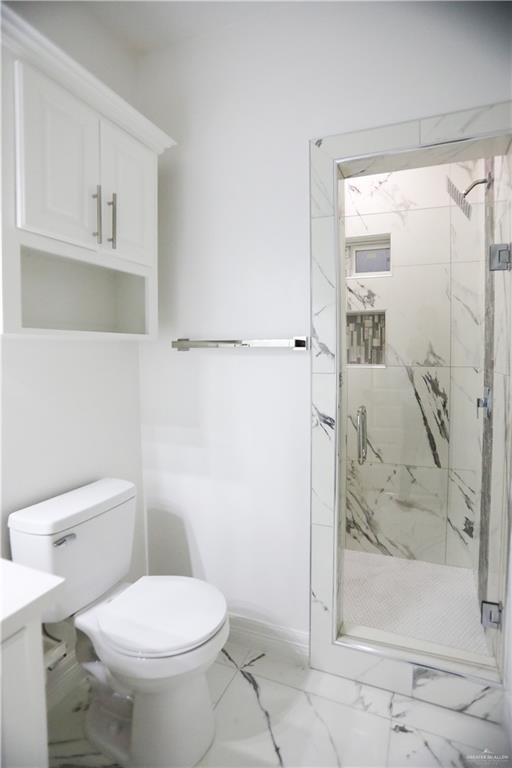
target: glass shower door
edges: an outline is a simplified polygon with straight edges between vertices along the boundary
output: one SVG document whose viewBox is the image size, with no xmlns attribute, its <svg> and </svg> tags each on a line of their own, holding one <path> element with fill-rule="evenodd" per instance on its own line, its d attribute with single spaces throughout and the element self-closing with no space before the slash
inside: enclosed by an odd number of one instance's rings
<svg viewBox="0 0 512 768">
<path fill-rule="evenodd" d="M 474 663 L 490 663 L 498 648 L 495 629 L 484 629 L 481 622 L 481 600 L 500 603 L 504 587 L 503 551 L 509 458 L 505 426 L 510 395 L 510 272 L 490 273 L 487 258 L 490 242 L 510 242 L 510 154 L 505 158 L 472 158 L 349 179 L 343 182 L 342 231 L 344 270 L 342 377 L 346 402 L 341 414 L 346 466 L 340 466 L 343 585 L 340 613 L 341 633 L 434 653 L 444 652 Z M 476 185 L 464 199 L 462 192 L 491 171 L 494 183 Z M 492 408 L 484 407 L 486 387 L 491 392 Z"/>
</svg>

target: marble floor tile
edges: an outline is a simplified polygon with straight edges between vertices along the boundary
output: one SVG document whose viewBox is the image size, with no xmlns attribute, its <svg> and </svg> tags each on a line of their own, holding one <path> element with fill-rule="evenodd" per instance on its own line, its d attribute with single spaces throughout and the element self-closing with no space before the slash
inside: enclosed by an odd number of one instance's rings
<svg viewBox="0 0 512 768">
<path fill-rule="evenodd" d="M 476 750 L 483 751 L 488 749 L 495 754 L 510 754 L 510 747 L 509 740 L 503 728 L 497 724 L 422 702 L 397 695 L 392 701 L 392 713 L 393 725 L 405 726 L 437 735 L 445 739 L 467 745 Z"/>
<path fill-rule="evenodd" d="M 86 739 L 76 741 L 72 741 L 57 745 L 52 746 L 50 750 L 50 768 L 120 768 L 111 759 L 101 754 Z"/>
<path fill-rule="evenodd" d="M 249 651 L 249 647 L 247 644 L 236 639 L 229 639 L 224 648 L 217 656 L 216 663 L 232 668 L 233 664 L 240 666 L 246 661 Z"/>
<path fill-rule="evenodd" d="M 307 659 L 298 656 L 270 653 L 257 649 L 251 649 L 244 667 L 254 675 L 286 685 L 356 709 L 389 718 L 392 694 L 384 690 L 359 683 L 349 679 L 315 670 L 309 667 Z"/>
<path fill-rule="evenodd" d="M 389 721 L 385 718 L 342 705 L 330 700 L 255 675 L 247 668 L 242 668 L 229 687 L 216 709 L 217 734 L 214 744 L 199 765 L 223 768 L 230 766 L 366 766 L 382 766 L 387 750 L 389 735 Z"/>
<path fill-rule="evenodd" d="M 492 753 L 499 755 L 508 754 L 508 740 L 499 725 L 366 685 L 360 685 L 347 679 L 310 669 L 302 655 L 261 649 L 233 639 L 225 647 L 221 661 L 214 664 L 208 675 L 210 690 L 215 703 L 216 735 L 214 743 L 199 765 L 217 768 L 279 766 L 292 768 L 321 766 L 355 768 L 398 768 L 405 766 L 460 768 L 475 768 Z M 78 688 L 50 712 L 51 768 L 117 768 L 110 759 L 98 753 L 84 738 L 83 723 L 88 700 L 87 685 Z M 430 683 L 446 686 L 446 679 L 437 681 L 429 678 Z M 499 760 L 500 765 L 509 767 L 507 760 Z"/>
<path fill-rule="evenodd" d="M 413 675 L 413 698 L 432 703 L 442 703 L 451 709 L 464 714 L 475 716 L 487 721 L 500 723 L 503 715 L 504 699 L 504 692 L 501 687 L 473 681 L 465 678 L 425 667 L 416 666 Z"/>
<path fill-rule="evenodd" d="M 435 734 L 429 733 L 418 728 L 413 728 L 396 721 L 391 728 L 387 767 L 392 768 L 401 768 L 407 766 L 418 768 L 468 768 L 484 764 L 485 755 L 471 746 L 462 744 Z M 509 766 L 510 762 L 499 759 L 495 764 Z"/>
</svg>

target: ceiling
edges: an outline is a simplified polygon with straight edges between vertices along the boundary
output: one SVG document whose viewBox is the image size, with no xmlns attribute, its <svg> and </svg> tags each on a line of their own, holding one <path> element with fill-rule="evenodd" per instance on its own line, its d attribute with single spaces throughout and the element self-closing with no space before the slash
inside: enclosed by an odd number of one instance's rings
<svg viewBox="0 0 512 768">
<path fill-rule="evenodd" d="M 132 1 L 117 1 L 102 0 L 95 2 L 77 2 L 76 4 L 85 8 L 128 48 L 135 53 L 144 53 L 173 44 L 188 38 L 206 35 L 218 29 L 241 22 L 264 20 L 278 9 L 285 7 L 289 3 L 283 2 L 205 2 L 201 0 L 164 0 L 158 1 L 148 0 L 144 2 Z"/>
</svg>

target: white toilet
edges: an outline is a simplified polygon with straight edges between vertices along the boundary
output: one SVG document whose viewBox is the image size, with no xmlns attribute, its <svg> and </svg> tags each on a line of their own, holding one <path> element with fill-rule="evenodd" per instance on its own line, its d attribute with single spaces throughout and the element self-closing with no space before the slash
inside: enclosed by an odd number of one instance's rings
<svg viewBox="0 0 512 768">
<path fill-rule="evenodd" d="M 229 624 L 225 599 L 216 588 L 198 579 L 175 576 L 144 576 L 132 584 L 124 582 L 130 564 L 135 514 L 135 486 L 130 482 L 114 479 L 104 479 L 10 514 L 8 521 L 13 561 L 67 578 L 60 599 L 43 617 L 44 622 L 57 622 L 74 615 L 75 626 L 90 638 L 100 662 L 88 666 L 101 682 L 94 685 L 96 693 L 87 716 L 88 737 L 99 749 L 123 765 L 132 768 L 170 768 L 195 765 L 208 749 L 214 737 L 214 718 L 206 678 L 206 672 L 227 640 Z"/>
</svg>

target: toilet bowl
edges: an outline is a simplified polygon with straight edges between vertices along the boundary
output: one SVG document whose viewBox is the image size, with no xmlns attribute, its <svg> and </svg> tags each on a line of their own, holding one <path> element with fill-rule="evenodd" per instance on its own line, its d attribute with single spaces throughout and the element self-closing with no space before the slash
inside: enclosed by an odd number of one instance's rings
<svg viewBox="0 0 512 768">
<path fill-rule="evenodd" d="M 130 744 L 126 755 L 122 755 L 112 742 L 111 755 L 131 768 L 164 768 L 195 765 L 209 748 L 214 736 L 214 717 L 205 674 L 228 639 L 229 627 L 225 598 L 215 587 L 198 579 L 172 576 L 149 576 L 129 585 L 124 585 L 112 596 L 75 615 L 75 626 L 89 637 L 99 658 L 110 674 L 112 685 L 132 694 L 133 702 Z M 88 736 L 100 749 L 109 750 L 103 734 L 97 738 L 95 729 L 89 728 Z"/>
<path fill-rule="evenodd" d="M 100 661 L 84 664 L 84 668 L 93 678 L 93 698 L 87 714 L 87 734 L 97 748 L 127 768 L 186 768 L 197 763 L 211 744 L 214 734 L 214 717 L 205 674 L 227 640 L 229 629 L 225 599 L 217 588 L 199 579 L 176 576 L 145 576 L 130 584 L 123 582 L 130 568 L 135 515 L 135 486 L 126 480 L 103 479 L 11 514 L 8 521 L 13 560 L 64 577 L 65 582 L 58 598 L 43 614 L 43 622 L 57 622 L 73 618 L 76 628 L 88 635 Z"/>
</svg>

